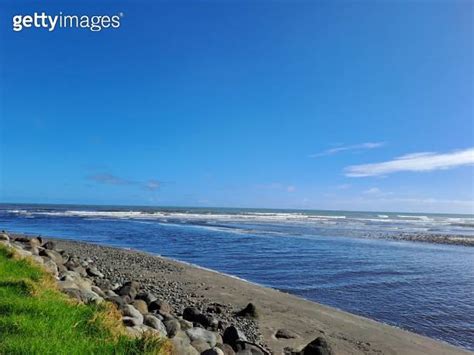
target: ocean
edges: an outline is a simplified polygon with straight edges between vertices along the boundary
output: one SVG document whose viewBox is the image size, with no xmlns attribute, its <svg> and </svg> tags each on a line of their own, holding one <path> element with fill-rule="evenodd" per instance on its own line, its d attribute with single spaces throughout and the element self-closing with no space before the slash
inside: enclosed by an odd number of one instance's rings
<svg viewBox="0 0 474 355">
<path fill-rule="evenodd" d="M 183 261 L 235 276 L 334 307 L 469 349 L 474 349 L 474 247 L 384 239 L 388 236 L 404 234 L 436 234 L 474 238 L 474 215 L 417 214 L 405 213 L 210 208 L 169 208 L 65 205 L 22 205 L 2 204 L 0 208 L 0 228 L 12 232 L 49 236 L 141 250 Z"/>
</svg>

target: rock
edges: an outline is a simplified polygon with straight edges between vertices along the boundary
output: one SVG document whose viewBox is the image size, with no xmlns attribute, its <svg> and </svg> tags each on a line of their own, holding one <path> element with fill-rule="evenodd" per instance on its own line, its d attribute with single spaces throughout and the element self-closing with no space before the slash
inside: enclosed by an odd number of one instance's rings
<svg viewBox="0 0 474 355">
<path fill-rule="evenodd" d="M 100 278 L 95 280 L 95 284 L 99 287 L 104 291 L 112 290 L 111 289 L 112 284 L 111 284 L 110 280 L 104 278 Z"/>
<path fill-rule="evenodd" d="M 127 305 L 122 306 L 121 310 L 124 317 L 130 317 L 135 318 L 137 319 L 139 324 L 143 324 L 143 320 L 144 320 L 143 316 L 136 308 L 131 305 L 125 304 Z"/>
<path fill-rule="evenodd" d="M 77 273 L 81 276 L 83 277 L 87 277 L 87 273 L 84 267 L 80 266 L 75 267 L 71 268 L 68 269 Z"/>
<path fill-rule="evenodd" d="M 24 243 L 22 244 L 29 243 L 30 239 L 26 237 L 22 236 L 15 236 L 17 237 L 13 237 L 12 239 L 19 243 Z"/>
<path fill-rule="evenodd" d="M 183 319 L 179 319 L 179 322 L 182 330 L 186 330 L 192 328 L 193 328 L 193 323 Z"/>
<path fill-rule="evenodd" d="M 255 306 L 253 303 L 249 303 L 245 308 L 240 311 L 236 313 L 236 316 L 242 317 L 257 318 L 258 316 L 258 314 Z"/>
<path fill-rule="evenodd" d="M 16 254 L 22 258 L 27 258 L 32 257 L 33 254 L 31 252 L 21 249 L 16 249 Z M 57 275 L 57 268 L 54 270 L 56 270 L 55 272 L 51 271 L 56 277 Z M 57 265 L 53 263 L 55 267 Z"/>
<path fill-rule="evenodd" d="M 56 249 L 56 246 L 54 242 L 52 241 L 48 241 L 41 246 L 46 249 L 52 250 Z"/>
<path fill-rule="evenodd" d="M 82 295 L 79 289 L 75 288 L 62 288 L 62 292 L 66 294 L 70 297 L 77 300 L 78 301 L 83 302 Z"/>
<path fill-rule="evenodd" d="M 47 272 L 51 273 L 54 277 L 58 277 L 59 276 L 59 272 L 56 263 L 55 264 L 53 260 L 48 259 L 44 262 L 43 266 L 46 270 Z"/>
<path fill-rule="evenodd" d="M 134 300 L 132 303 L 133 306 L 142 314 L 147 314 L 148 312 L 148 306 L 146 302 L 142 300 Z"/>
<path fill-rule="evenodd" d="M 132 317 L 126 316 L 124 316 L 122 320 L 125 326 L 126 325 L 128 327 L 132 327 L 141 325 L 140 319 Z"/>
<path fill-rule="evenodd" d="M 199 355 L 199 353 L 195 348 L 190 345 L 190 340 L 187 336 L 183 331 L 179 331 L 171 340 L 172 346 L 173 346 L 173 350 L 172 354 L 175 355 Z"/>
<path fill-rule="evenodd" d="M 25 250 L 27 250 L 31 252 L 33 256 L 34 255 L 39 255 L 40 253 L 40 249 L 38 247 L 32 246 L 28 244 L 28 245 L 25 246 Z"/>
<path fill-rule="evenodd" d="M 224 344 L 228 344 L 235 350 L 237 347 L 237 342 L 240 340 L 246 341 L 247 340 L 244 334 L 238 329 L 234 326 L 230 326 L 224 330 L 223 339 Z"/>
<path fill-rule="evenodd" d="M 213 320 L 212 317 L 205 315 L 201 313 L 194 307 L 188 307 L 184 309 L 183 313 L 183 317 L 184 319 L 194 323 L 198 323 L 202 325 L 206 328 L 211 326 L 213 324 Z"/>
<path fill-rule="evenodd" d="M 149 311 L 154 311 L 162 313 L 171 313 L 174 311 L 173 310 L 170 305 L 166 302 L 165 301 L 155 300 L 150 303 L 148 307 Z"/>
<path fill-rule="evenodd" d="M 131 298 L 129 299 L 134 299 L 137 294 L 137 290 L 139 286 L 138 283 L 133 281 L 128 281 L 130 282 L 126 282 L 123 286 L 119 288 L 117 293 L 121 296 L 128 296 Z"/>
<path fill-rule="evenodd" d="M 0 240 L 3 241 L 8 241 L 6 242 L 10 241 L 10 239 L 8 235 L 8 234 L 3 231 L 2 232 L 1 234 L 0 232 Z"/>
<path fill-rule="evenodd" d="M 153 315 L 149 314 L 145 315 L 144 316 L 144 324 L 160 332 L 162 335 L 167 336 L 167 330 L 163 322 Z"/>
<path fill-rule="evenodd" d="M 88 267 L 86 270 L 87 274 L 90 276 L 94 277 L 103 278 L 104 276 L 104 274 L 99 271 L 96 267 Z"/>
<path fill-rule="evenodd" d="M 228 344 L 217 344 L 217 347 L 222 351 L 224 355 L 235 355 L 235 352 L 232 347 Z"/>
<path fill-rule="evenodd" d="M 237 344 L 237 348 L 236 355 L 265 355 L 265 352 L 260 348 L 258 346 L 242 342 Z"/>
<path fill-rule="evenodd" d="M 126 305 L 126 304 L 123 299 L 119 296 L 107 296 L 106 299 L 107 300 L 115 304 L 119 308 L 121 308 Z"/>
<path fill-rule="evenodd" d="M 147 304 L 151 304 L 153 302 L 157 300 L 157 297 L 151 293 L 149 292 L 144 292 L 137 294 L 135 298 L 141 300 L 145 301 Z"/>
<path fill-rule="evenodd" d="M 216 346 L 217 341 L 217 337 L 215 333 L 202 328 L 195 327 L 190 329 L 186 330 L 186 333 L 191 340 L 192 341 L 198 340 L 202 340 L 206 341 L 209 345 L 211 347 L 212 347 Z"/>
<path fill-rule="evenodd" d="M 92 291 L 87 289 L 80 288 L 79 290 L 81 291 L 83 301 L 86 303 L 94 303 L 99 304 L 103 302 L 103 298 L 99 296 L 99 295 Z"/>
<path fill-rule="evenodd" d="M 143 324 L 139 325 L 131 326 L 126 327 L 127 331 L 131 337 L 141 337 L 146 333 L 159 334 L 156 330 Z"/>
<path fill-rule="evenodd" d="M 214 313 L 219 314 L 223 313 L 223 310 L 221 306 L 222 305 L 216 304 L 215 303 L 208 306 L 207 311 L 209 313 Z"/>
<path fill-rule="evenodd" d="M 318 337 L 306 346 L 301 352 L 302 355 L 333 355 L 334 353 L 331 348 L 329 344 L 327 343 L 326 339 L 322 337 Z"/>
<path fill-rule="evenodd" d="M 183 313 L 183 317 L 184 319 L 189 321 L 194 322 L 196 318 L 200 313 L 198 309 L 194 307 L 188 307 L 184 309 Z"/>
<path fill-rule="evenodd" d="M 68 280 L 70 279 L 66 280 L 58 281 L 57 284 L 60 290 L 73 289 L 79 289 L 79 286 L 72 280 Z"/>
<path fill-rule="evenodd" d="M 107 290 L 106 292 L 105 290 L 105 295 L 108 297 L 118 297 L 118 296 L 115 292 L 111 290 Z"/>
<path fill-rule="evenodd" d="M 215 347 L 210 349 L 209 349 L 202 352 L 201 355 L 230 355 L 230 353 L 224 353 L 224 351 L 217 347 Z M 235 354 L 232 349 L 232 354 Z"/>
<path fill-rule="evenodd" d="M 36 248 L 37 250 L 40 246 L 41 248 L 41 242 L 40 238 L 32 238 L 29 240 L 29 244 L 31 248 Z"/>
<path fill-rule="evenodd" d="M 200 354 L 205 351 L 211 348 L 209 344 L 205 341 L 201 339 L 196 339 L 198 340 L 191 341 L 191 346 L 193 346 Z"/>
<path fill-rule="evenodd" d="M 179 321 L 175 319 L 171 319 L 164 322 L 167 332 L 169 338 L 173 338 L 181 329 Z"/>
<path fill-rule="evenodd" d="M 58 252 L 54 250 L 45 249 L 40 251 L 39 255 L 47 257 L 54 261 L 57 264 L 63 264 L 64 262 L 63 258 L 62 257 Z"/>
<path fill-rule="evenodd" d="M 92 287 L 91 285 L 91 290 L 100 296 L 100 297 L 105 298 L 107 297 L 102 290 L 98 287 L 94 285 Z"/>
<path fill-rule="evenodd" d="M 172 320 L 177 319 L 174 316 L 168 313 L 162 312 L 158 313 L 160 314 L 154 314 L 157 316 L 163 318 L 164 321 Z"/>
<path fill-rule="evenodd" d="M 275 337 L 279 339 L 290 339 L 297 338 L 297 335 L 293 332 L 291 330 L 285 329 L 280 329 L 275 333 Z"/>
</svg>

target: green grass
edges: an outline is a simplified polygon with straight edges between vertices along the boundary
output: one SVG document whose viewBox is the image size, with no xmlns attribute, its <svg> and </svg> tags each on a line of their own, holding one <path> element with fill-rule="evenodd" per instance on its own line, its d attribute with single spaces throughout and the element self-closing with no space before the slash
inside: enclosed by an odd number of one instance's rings
<svg viewBox="0 0 474 355">
<path fill-rule="evenodd" d="M 55 282 L 50 275 L 28 260 L 16 258 L 14 254 L 4 247 L 0 245 L 0 354 L 53 354 L 57 355 L 90 354 L 165 354 L 171 352 L 167 342 L 151 336 L 145 336 L 140 339 L 133 339 L 126 336 L 117 310 L 109 303 L 98 305 L 85 305 L 73 301 L 56 289 Z"/>
</svg>

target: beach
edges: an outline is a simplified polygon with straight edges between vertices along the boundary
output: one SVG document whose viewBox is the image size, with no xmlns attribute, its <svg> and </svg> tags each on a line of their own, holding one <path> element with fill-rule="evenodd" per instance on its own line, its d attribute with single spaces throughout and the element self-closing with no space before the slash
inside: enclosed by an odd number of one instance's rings
<svg viewBox="0 0 474 355">
<path fill-rule="evenodd" d="M 354 315 L 269 288 L 263 287 L 240 279 L 173 260 L 133 250 L 107 247 L 94 244 L 54 239 L 57 249 L 69 255 L 93 262 L 102 277 L 95 277 L 98 286 L 106 280 L 113 284 L 121 284 L 132 280 L 138 282 L 140 290 L 151 292 L 171 306 L 175 314 L 181 314 L 186 307 L 195 307 L 203 312 L 212 312 L 212 307 L 218 305 L 220 312 L 211 314 L 227 324 L 235 324 L 246 334 L 247 338 L 276 354 L 290 353 L 303 347 L 319 336 L 323 336 L 331 346 L 335 354 L 468 354 L 468 351 L 365 318 Z M 234 313 L 245 307 L 249 302 L 255 305 L 258 315 L 255 319 L 236 317 Z M 274 335 L 279 331 L 288 333 L 288 337 L 278 338 Z"/>
</svg>

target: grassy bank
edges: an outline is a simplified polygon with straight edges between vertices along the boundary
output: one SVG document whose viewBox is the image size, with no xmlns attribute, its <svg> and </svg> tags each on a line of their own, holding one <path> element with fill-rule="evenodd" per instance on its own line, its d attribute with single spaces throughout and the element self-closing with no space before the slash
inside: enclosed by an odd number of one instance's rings
<svg viewBox="0 0 474 355">
<path fill-rule="evenodd" d="M 77 304 L 56 289 L 55 282 L 50 275 L 28 260 L 16 258 L 14 254 L 4 247 L 0 245 L 0 354 L 165 354 L 169 352 L 168 345 L 157 338 L 146 336 L 140 339 L 133 339 L 125 336 L 118 312 L 109 304 L 93 305 Z"/>
</svg>

